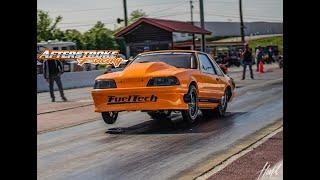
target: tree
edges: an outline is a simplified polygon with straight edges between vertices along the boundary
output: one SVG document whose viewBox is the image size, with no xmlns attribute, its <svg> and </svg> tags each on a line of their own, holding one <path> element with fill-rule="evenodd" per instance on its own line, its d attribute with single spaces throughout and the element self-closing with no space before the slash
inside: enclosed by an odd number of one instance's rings
<svg viewBox="0 0 320 180">
<path fill-rule="evenodd" d="M 105 27 L 103 23 L 99 21 L 95 24 L 96 25 L 84 33 L 82 33 L 75 29 L 68 29 L 62 32 L 57 26 L 58 23 L 61 22 L 62 18 L 63 17 L 59 16 L 54 19 L 50 18 L 48 12 L 43 11 L 38 9 L 37 16 L 37 42 L 57 39 L 63 41 L 71 41 L 76 43 L 77 49 L 118 49 L 119 46 L 113 35 L 113 31 Z M 122 47 L 124 43 L 119 42 Z"/>
<path fill-rule="evenodd" d="M 109 29 L 105 28 L 103 23 L 99 21 L 98 21 L 95 26 L 83 34 L 83 39 L 84 45 L 86 49 L 116 49 L 119 47 L 114 38 L 112 34 L 113 32 Z"/>
<path fill-rule="evenodd" d="M 144 12 L 142 11 L 144 10 L 138 9 L 133 11 L 132 11 L 130 15 L 129 22 L 130 23 L 131 23 L 142 17 L 146 17 L 148 15 Z"/>
<path fill-rule="evenodd" d="M 129 20 L 127 21 L 129 21 L 128 24 L 130 24 L 134 22 L 138 19 L 142 17 L 147 17 L 148 15 L 140 9 L 139 9 L 132 11 L 130 14 Z M 116 25 L 116 29 L 115 27 L 114 32 L 117 32 L 124 28 L 124 22 L 123 22 L 118 25 Z"/>
<path fill-rule="evenodd" d="M 58 29 L 57 26 L 58 23 L 61 22 L 62 18 L 61 16 L 56 17 L 53 21 L 49 16 L 47 12 L 40 10 L 38 10 L 37 13 L 37 42 L 50 40 L 63 37 L 63 32 Z"/>
<path fill-rule="evenodd" d="M 83 40 L 83 35 L 78 30 L 74 29 L 69 29 L 64 32 L 64 38 L 61 40 L 66 41 L 71 41 L 75 43 L 76 43 L 77 49 L 81 49 L 79 50 L 85 49 L 85 48 Z"/>
</svg>

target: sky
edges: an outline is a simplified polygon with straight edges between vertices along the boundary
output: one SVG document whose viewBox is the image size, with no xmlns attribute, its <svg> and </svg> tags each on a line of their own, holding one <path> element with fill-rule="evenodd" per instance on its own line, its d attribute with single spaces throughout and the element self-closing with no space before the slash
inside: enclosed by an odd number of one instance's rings
<svg viewBox="0 0 320 180">
<path fill-rule="evenodd" d="M 72 29 L 76 29 L 83 32 L 89 29 L 98 21 L 102 21 L 106 27 L 113 29 L 119 26 L 116 22 L 117 18 L 124 18 L 123 4 L 123 0 L 37 0 L 37 9 L 47 11 L 52 18 L 61 15 L 63 19 L 58 26 L 61 30 Z M 190 21 L 191 17 L 190 12 L 190 0 L 127 0 L 127 5 L 128 17 L 132 11 L 139 9 L 143 10 L 147 15 L 149 17 L 163 19 L 167 19 L 185 21 Z M 283 22 L 283 0 L 242 0 L 243 16 L 244 22 L 264 21 L 265 22 Z M 203 0 L 204 4 L 204 17 L 205 21 L 239 22 L 239 0 Z M 194 7 L 193 9 L 194 13 L 193 17 L 194 21 L 200 21 L 199 10 L 199 0 L 192 0 Z"/>
</svg>

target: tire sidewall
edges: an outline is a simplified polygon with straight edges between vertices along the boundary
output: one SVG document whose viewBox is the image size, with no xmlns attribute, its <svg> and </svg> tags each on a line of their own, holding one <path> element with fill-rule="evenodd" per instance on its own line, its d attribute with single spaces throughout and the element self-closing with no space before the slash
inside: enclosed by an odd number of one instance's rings
<svg viewBox="0 0 320 180">
<path fill-rule="evenodd" d="M 111 112 L 102 112 L 101 114 L 103 119 L 106 124 L 114 124 L 116 121 L 118 116 L 118 112 L 112 112 L 113 113 L 115 114 L 113 115 L 110 114 Z"/>
<path fill-rule="evenodd" d="M 217 115 L 220 117 L 223 117 L 225 115 L 228 104 L 228 91 L 226 90 L 222 98 L 225 98 L 225 103 L 224 107 L 221 106 L 223 106 L 221 102 L 222 101 L 220 101 L 218 106 L 216 110 L 217 111 Z"/>
<path fill-rule="evenodd" d="M 190 94 L 193 93 L 195 94 L 196 101 L 195 105 L 196 107 L 196 111 L 194 115 L 192 116 L 191 112 L 190 114 L 189 103 L 188 105 L 188 109 L 184 111 L 182 111 L 183 119 L 188 122 L 186 123 L 193 124 L 195 122 L 198 116 L 199 109 L 198 102 L 198 95 L 196 87 L 193 85 L 192 84 L 189 88 L 188 95 L 192 95 Z"/>
</svg>

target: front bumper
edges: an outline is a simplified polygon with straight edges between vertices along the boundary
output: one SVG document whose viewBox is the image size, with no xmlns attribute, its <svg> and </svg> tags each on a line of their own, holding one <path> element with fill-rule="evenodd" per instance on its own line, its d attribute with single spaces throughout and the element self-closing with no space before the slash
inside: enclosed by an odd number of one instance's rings
<svg viewBox="0 0 320 180">
<path fill-rule="evenodd" d="M 95 107 L 95 112 L 118 111 L 156 110 L 183 110 L 188 108 L 188 107 L 184 100 L 184 96 L 189 90 L 178 86 L 172 86 L 168 87 L 162 86 L 160 87 L 147 87 L 125 88 L 101 89 L 95 89 L 91 91 Z"/>
</svg>

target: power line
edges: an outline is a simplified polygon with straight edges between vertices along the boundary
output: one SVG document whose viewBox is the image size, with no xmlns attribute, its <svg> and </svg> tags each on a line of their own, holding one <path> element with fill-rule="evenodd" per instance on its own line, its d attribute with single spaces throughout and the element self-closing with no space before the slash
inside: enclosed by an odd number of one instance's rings
<svg viewBox="0 0 320 180">
<path fill-rule="evenodd" d="M 69 28 L 80 27 L 93 26 L 97 24 L 78 24 L 80 25 L 66 26 L 59 26 L 59 28 Z M 115 24 L 113 23 L 105 22 L 101 22 L 106 25 L 107 24 Z"/>
<path fill-rule="evenodd" d="M 47 11 L 50 13 L 72 13 L 83 12 L 94 11 L 109 10 L 117 8 L 115 7 L 105 7 L 107 8 L 102 8 L 86 9 L 73 10 L 71 9 L 67 10 L 55 11 Z M 149 7 L 163 5 L 178 4 L 177 2 L 171 3 L 167 3 L 169 2 L 163 3 L 164 2 L 160 3 L 155 3 L 144 5 L 135 4 L 137 5 L 132 5 L 129 7 L 140 7 L 138 8 L 145 7 Z M 179 3 L 184 2 L 185 0 L 183 1 L 179 1 Z"/>
</svg>

